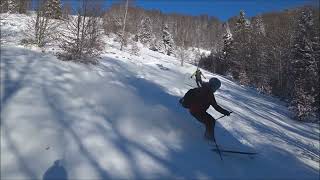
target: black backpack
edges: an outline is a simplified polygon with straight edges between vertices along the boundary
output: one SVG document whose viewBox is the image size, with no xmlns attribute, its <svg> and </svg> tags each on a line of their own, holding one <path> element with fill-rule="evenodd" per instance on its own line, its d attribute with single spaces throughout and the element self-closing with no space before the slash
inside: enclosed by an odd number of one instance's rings
<svg viewBox="0 0 320 180">
<path fill-rule="evenodd" d="M 198 89 L 199 88 L 195 88 L 188 90 L 184 96 L 184 97 L 179 100 L 180 104 L 185 108 L 190 108 L 192 103 L 194 103 L 196 100 L 196 96 Z"/>
</svg>

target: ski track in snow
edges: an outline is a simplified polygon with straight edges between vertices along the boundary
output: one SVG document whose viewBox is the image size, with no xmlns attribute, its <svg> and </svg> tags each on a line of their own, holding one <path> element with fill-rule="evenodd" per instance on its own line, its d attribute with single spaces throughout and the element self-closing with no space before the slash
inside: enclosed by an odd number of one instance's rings
<svg viewBox="0 0 320 180">
<path fill-rule="evenodd" d="M 52 169 L 59 167 L 53 163 L 58 160 L 67 173 L 69 179 L 170 179 L 174 178 L 203 179 L 319 179 L 319 124 L 300 123 L 292 120 L 291 115 L 282 102 L 274 98 L 259 94 L 254 90 L 243 87 L 223 77 L 203 71 L 207 79 L 214 76 L 222 80 L 222 87 L 216 94 L 217 103 L 229 110 L 234 112 L 231 116 L 220 119 L 216 125 L 217 142 L 223 146 L 233 143 L 239 148 L 250 148 L 259 153 L 252 159 L 244 155 L 225 155 L 222 162 L 219 155 L 210 150 L 212 146 L 203 139 L 204 127 L 200 124 L 184 109 L 178 104 L 178 100 L 190 87 L 186 84 L 196 85 L 189 77 L 197 68 L 187 63 L 181 68 L 179 60 L 143 48 L 139 57 L 118 50 L 118 44 L 109 39 L 105 39 L 109 45 L 99 64 L 95 66 L 60 61 L 50 52 L 43 52 L 36 48 L 18 46 L 24 26 L 20 23 L 29 17 L 22 15 L 11 15 L 1 19 L 1 30 L 5 35 L 1 40 L 1 179 L 40 179 Z M 208 112 L 217 118 L 222 115 L 210 108 Z"/>
</svg>

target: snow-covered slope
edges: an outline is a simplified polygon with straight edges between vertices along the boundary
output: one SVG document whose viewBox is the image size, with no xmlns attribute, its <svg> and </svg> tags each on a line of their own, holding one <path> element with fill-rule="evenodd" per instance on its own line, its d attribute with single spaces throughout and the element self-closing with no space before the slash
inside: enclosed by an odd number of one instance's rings
<svg viewBox="0 0 320 180">
<path fill-rule="evenodd" d="M 212 146 L 203 139 L 204 127 L 195 120 L 185 109 L 178 105 L 178 99 L 189 89 L 192 82 L 188 77 L 197 68 L 188 64 L 181 68 L 179 60 L 143 48 L 139 57 L 118 50 L 119 45 L 109 39 L 107 47 L 99 65 L 93 66 L 60 61 L 50 53 L 44 53 L 39 50 L 19 46 L 18 42 L 23 22 L 17 15 L 11 15 L 1 21 L 1 29 L 8 35 L 2 39 L 1 50 L 1 179 L 41 179 L 51 173 L 55 175 L 63 175 L 65 170 L 69 179 L 152 179 L 193 178 L 225 179 L 319 179 L 319 125 L 296 122 L 290 119 L 290 114 L 282 103 L 276 99 L 259 94 L 253 90 L 243 87 L 223 77 L 203 71 L 207 79 L 214 76 L 222 80 L 222 87 L 216 94 L 217 102 L 226 109 L 234 112 L 231 116 L 220 119 L 216 126 L 217 143 L 223 146 L 234 140 L 256 150 L 259 154 L 251 158 L 245 155 L 224 155 L 222 161 L 217 153 L 210 150 Z M 221 115 L 212 109 L 208 112 L 217 118 Z M 53 163 L 60 159 L 59 165 Z"/>
</svg>

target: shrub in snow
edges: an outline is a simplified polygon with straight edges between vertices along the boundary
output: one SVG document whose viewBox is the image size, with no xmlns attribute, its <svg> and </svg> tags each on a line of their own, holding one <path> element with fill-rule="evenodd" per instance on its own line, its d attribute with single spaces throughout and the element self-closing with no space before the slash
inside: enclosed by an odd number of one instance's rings
<svg viewBox="0 0 320 180">
<path fill-rule="evenodd" d="M 187 49 L 186 51 L 183 47 L 179 47 L 178 49 L 177 47 L 177 54 L 180 59 L 181 63 L 181 66 L 183 66 L 185 61 L 187 58 L 188 54 L 187 53 Z"/>
<path fill-rule="evenodd" d="M 93 58 L 99 55 L 102 50 L 103 46 L 101 39 L 102 32 L 100 28 L 100 13 L 97 8 L 91 7 L 84 7 L 78 10 L 77 16 L 70 16 L 65 22 L 66 28 L 60 33 L 61 41 L 60 47 L 64 52 L 59 55 L 63 60 L 73 60 L 83 62 L 92 62 Z"/>
<path fill-rule="evenodd" d="M 25 38 L 20 41 L 21 45 L 25 45 L 26 46 L 32 44 L 36 44 L 35 40 L 31 38 Z"/>
<path fill-rule="evenodd" d="M 116 39 L 115 37 L 116 42 L 119 42 L 120 44 L 120 46 L 125 47 L 129 46 L 128 45 L 129 37 L 128 33 L 124 32 L 120 32 L 122 31 L 116 33 Z"/>
<path fill-rule="evenodd" d="M 139 56 L 140 54 L 140 50 L 136 42 L 133 41 L 131 44 L 130 53 L 134 55 Z"/>
</svg>

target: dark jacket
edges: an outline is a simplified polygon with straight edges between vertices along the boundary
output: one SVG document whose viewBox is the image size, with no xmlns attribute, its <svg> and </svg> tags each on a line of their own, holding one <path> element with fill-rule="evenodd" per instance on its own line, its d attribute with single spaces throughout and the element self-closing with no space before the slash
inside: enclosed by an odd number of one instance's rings
<svg viewBox="0 0 320 180">
<path fill-rule="evenodd" d="M 193 113 L 204 112 L 212 105 L 214 109 L 223 114 L 227 114 L 228 112 L 228 111 L 219 106 L 216 101 L 212 90 L 209 87 L 208 83 L 204 83 L 203 86 L 195 89 L 194 94 L 195 97 L 190 106 L 189 111 Z"/>
</svg>

